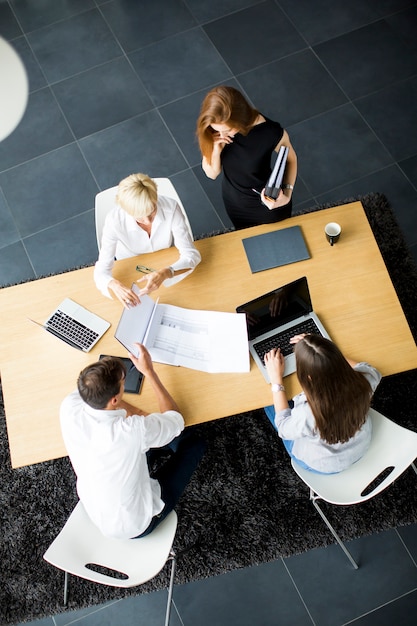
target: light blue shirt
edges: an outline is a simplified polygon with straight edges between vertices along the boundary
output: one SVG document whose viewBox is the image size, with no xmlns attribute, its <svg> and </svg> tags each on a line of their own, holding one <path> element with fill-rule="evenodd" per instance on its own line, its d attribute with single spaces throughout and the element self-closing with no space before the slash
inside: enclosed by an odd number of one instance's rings
<svg viewBox="0 0 417 626">
<path fill-rule="evenodd" d="M 304 393 L 304 391 L 293 398 L 294 402 L 294 408 L 281 411 L 275 415 L 275 425 L 279 434 L 282 439 L 293 441 L 292 453 L 294 457 L 305 463 L 314 470 L 325 473 L 333 473 L 342 471 L 360 459 L 365 453 L 369 447 L 372 434 L 372 424 L 369 414 L 360 429 L 346 443 L 329 444 L 320 437 L 313 415 Z M 382 378 L 380 372 L 367 363 L 361 362 L 354 367 L 355 371 L 361 372 L 369 382 L 373 393 Z"/>
</svg>

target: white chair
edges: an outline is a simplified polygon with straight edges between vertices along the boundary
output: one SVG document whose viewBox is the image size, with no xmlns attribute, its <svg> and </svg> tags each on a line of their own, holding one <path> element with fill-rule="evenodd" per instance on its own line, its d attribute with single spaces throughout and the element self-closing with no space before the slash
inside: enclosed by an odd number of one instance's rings
<svg viewBox="0 0 417 626">
<path fill-rule="evenodd" d="M 95 198 L 95 218 L 96 236 L 98 249 L 100 252 L 102 235 L 105 220 L 107 215 L 116 204 L 115 200 L 118 188 L 118 186 L 114 186 L 98 193 Z"/>
<path fill-rule="evenodd" d="M 155 183 L 157 184 L 158 194 L 171 198 L 176 200 L 184 216 L 185 221 L 188 227 L 191 238 L 194 239 L 192 230 L 187 213 L 186 212 L 181 200 L 173 184 L 169 178 L 154 178 Z"/>
<path fill-rule="evenodd" d="M 176 554 L 171 550 L 177 526 L 177 515 L 173 510 L 160 525 L 147 536 L 139 539 L 118 540 L 105 537 L 89 519 L 82 504 L 78 502 L 63 528 L 43 556 L 46 561 L 65 572 L 64 585 L 64 606 L 68 602 L 68 573 L 91 581 L 111 586 L 127 588 L 141 585 L 155 576 L 160 572 L 168 560 L 172 561 L 165 622 L 165 626 L 169 625 L 176 561 Z"/>
<path fill-rule="evenodd" d="M 100 252 L 102 233 L 105 219 L 110 210 L 115 206 L 115 199 L 117 192 L 118 186 L 114 186 L 98 193 L 95 198 L 95 220 L 96 234 L 98 249 Z M 167 178 L 154 178 L 155 183 L 157 184 L 158 194 L 171 198 L 176 200 L 182 211 L 192 239 L 193 237 L 191 226 L 183 205 L 171 181 Z"/>
<path fill-rule="evenodd" d="M 414 462 L 417 457 L 417 433 L 400 426 L 371 408 L 372 428 L 372 436 L 370 448 L 362 458 L 344 471 L 336 474 L 318 474 L 304 469 L 292 460 L 292 466 L 295 471 L 310 489 L 310 499 L 318 512 L 349 559 L 355 569 L 359 567 L 318 504 L 317 500 L 323 500 L 332 504 L 345 506 L 364 502 L 380 493 L 395 481 L 410 466 L 417 472 Z"/>
</svg>

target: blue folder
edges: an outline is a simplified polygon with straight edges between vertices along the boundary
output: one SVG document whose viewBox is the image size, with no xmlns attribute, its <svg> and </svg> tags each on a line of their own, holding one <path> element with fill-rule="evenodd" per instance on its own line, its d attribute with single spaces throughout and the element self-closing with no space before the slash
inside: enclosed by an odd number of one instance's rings
<svg viewBox="0 0 417 626">
<path fill-rule="evenodd" d="M 243 239 L 242 240 L 251 270 L 254 273 L 265 270 L 304 260 L 309 259 L 310 255 L 306 246 L 300 226 L 294 226 L 288 228 L 282 229 L 259 235 Z"/>
</svg>

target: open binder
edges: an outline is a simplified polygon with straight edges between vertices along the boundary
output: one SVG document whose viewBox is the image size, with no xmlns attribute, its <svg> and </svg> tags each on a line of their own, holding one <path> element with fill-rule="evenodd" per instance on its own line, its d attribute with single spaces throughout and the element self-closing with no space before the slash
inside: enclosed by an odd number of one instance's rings
<svg viewBox="0 0 417 626">
<path fill-rule="evenodd" d="M 131 354 L 138 356 L 136 342 L 143 343 L 151 354 L 153 361 L 170 365 L 181 366 L 210 373 L 249 372 L 250 368 L 249 355 L 247 348 L 247 328 L 245 315 L 236 313 L 187 309 L 155 301 L 149 295 L 140 295 L 140 304 L 128 309 L 124 308 L 114 336 Z M 132 284 L 132 290 L 139 294 L 138 285 Z"/>
<path fill-rule="evenodd" d="M 278 196 L 281 188 L 289 150 L 288 147 L 281 146 L 278 153 L 277 158 L 272 171 L 265 188 L 265 196 L 271 200 L 275 200 Z"/>
</svg>

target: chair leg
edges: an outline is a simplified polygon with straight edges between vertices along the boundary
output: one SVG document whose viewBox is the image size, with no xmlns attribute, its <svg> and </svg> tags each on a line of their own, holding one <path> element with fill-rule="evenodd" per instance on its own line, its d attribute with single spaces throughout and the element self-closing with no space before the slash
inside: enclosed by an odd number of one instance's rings
<svg viewBox="0 0 417 626">
<path fill-rule="evenodd" d="M 64 606 L 67 606 L 68 594 L 68 573 L 66 570 L 64 573 Z"/>
<path fill-rule="evenodd" d="M 169 626 L 170 616 L 172 604 L 173 591 L 174 581 L 176 566 L 176 555 L 172 550 L 169 557 L 171 561 L 171 568 L 170 581 L 168 591 L 167 609 L 166 610 L 165 626 Z"/>
<path fill-rule="evenodd" d="M 329 529 L 349 560 L 355 569 L 358 569 L 358 565 L 340 538 L 319 506 L 317 502 L 319 498 L 310 488 L 310 499 L 319 514 Z"/>
</svg>

